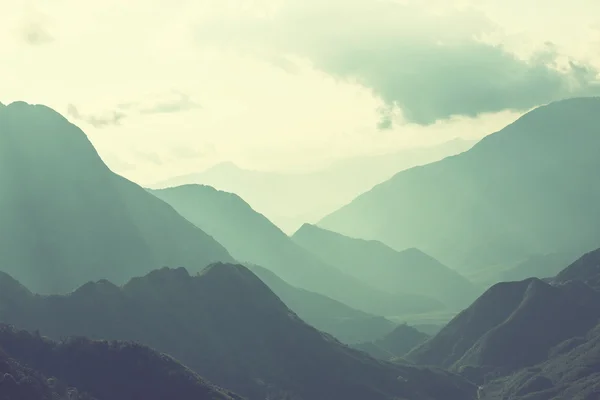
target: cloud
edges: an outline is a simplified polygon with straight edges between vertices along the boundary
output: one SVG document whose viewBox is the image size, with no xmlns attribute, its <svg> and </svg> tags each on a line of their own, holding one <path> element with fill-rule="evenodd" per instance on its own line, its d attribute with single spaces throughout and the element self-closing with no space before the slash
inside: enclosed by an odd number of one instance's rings
<svg viewBox="0 0 600 400">
<path fill-rule="evenodd" d="M 102 128 L 110 126 L 120 125 L 122 120 L 128 116 L 124 113 L 119 111 L 112 111 L 105 113 L 96 115 L 92 114 L 82 114 L 75 105 L 69 104 L 67 108 L 67 115 L 74 119 L 78 121 L 83 121 L 91 125 L 96 128 Z"/>
<path fill-rule="evenodd" d="M 54 41 L 54 37 L 49 31 L 45 25 L 40 23 L 30 23 L 23 27 L 21 33 L 21 37 L 28 45 L 37 46 L 45 45 Z"/>
<path fill-rule="evenodd" d="M 482 14 L 472 9 L 418 7 L 416 2 L 401 2 L 389 0 L 333 0 L 325 2 L 314 0 L 285 0 L 267 17 L 259 13 L 204 19 L 197 23 L 197 40 L 200 45 L 229 46 L 270 60 L 283 55 L 291 55 L 308 59 L 317 68 L 333 76 L 360 84 L 370 89 L 391 109 L 399 108 L 405 121 L 426 125 L 458 115 L 473 117 L 483 113 L 511 110 L 521 111 L 562 98 L 600 93 L 596 68 L 572 61 L 564 63 L 555 48 L 543 48 L 527 59 L 519 58 L 500 44 L 485 43 L 482 39 L 487 35 L 501 35 L 501 30 Z M 386 129 L 392 125 L 392 119 L 383 115 L 378 127 Z"/>
<path fill-rule="evenodd" d="M 96 128 L 120 125 L 124 119 L 137 115 L 166 114 L 182 112 L 198 108 L 201 106 L 192 100 L 189 95 L 178 91 L 172 91 L 166 94 L 156 95 L 150 98 L 152 100 L 123 102 L 116 105 L 114 110 L 107 111 L 97 114 L 82 114 L 75 105 L 69 104 L 67 108 L 67 114 L 75 120 L 86 122 Z"/>
<path fill-rule="evenodd" d="M 173 91 L 162 99 L 158 99 L 153 102 L 153 104 L 142 106 L 138 106 L 141 114 L 154 114 L 173 113 L 182 112 L 202 107 L 200 105 L 192 100 L 189 95 L 177 91 Z"/>
</svg>

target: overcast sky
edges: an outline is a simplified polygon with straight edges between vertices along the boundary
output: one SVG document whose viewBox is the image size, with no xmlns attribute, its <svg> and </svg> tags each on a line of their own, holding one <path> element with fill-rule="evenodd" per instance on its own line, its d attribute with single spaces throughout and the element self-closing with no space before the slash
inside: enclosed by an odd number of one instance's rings
<svg viewBox="0 0 600 400">
<path fill-rule="evenodd" d="M 5 0 L 0 0 L 0 102 L 19 100 L 50 105 L 82 128 L 90 137 L 107 163 L 116 171 L 144 184 L 203 169 L 226 159 L 244 167 L 273 170 L 304 170 L 324 165 L 336 158 L 376 153 L 446 141 L 455 137 L 477 138 L 502 127 L 530 108 L 561 98 L 599 93 L 597 80 L 600 67 L 600 0 L 403 0 Z"/>
</svg>

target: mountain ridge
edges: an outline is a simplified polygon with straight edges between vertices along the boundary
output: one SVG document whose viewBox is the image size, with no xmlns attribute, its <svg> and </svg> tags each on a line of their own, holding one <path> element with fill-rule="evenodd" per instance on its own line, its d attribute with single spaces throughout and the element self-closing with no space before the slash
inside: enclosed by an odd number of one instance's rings
<svg viewBox="0 0 600 400">
<path fill-rule="evenodd" d="M 234 261 L 226 249 L 211 237 L 182 217 L 170 206 L 151 195 L 135 184 L 113 173 L 103 162 L 84 132 L 60 114 L 46 106 L 16 102 L 0 109 L 0 186 L 4 188 L 0 193 L 0 260 L 3 270 L 9 273 L 30 289 L 43 293 L 65 293 L 88 281 L 106 278 L 121 283 L 136 275 L 167 264 L 182 265 L 198 270 L 214 261 Z"/>
</svg>

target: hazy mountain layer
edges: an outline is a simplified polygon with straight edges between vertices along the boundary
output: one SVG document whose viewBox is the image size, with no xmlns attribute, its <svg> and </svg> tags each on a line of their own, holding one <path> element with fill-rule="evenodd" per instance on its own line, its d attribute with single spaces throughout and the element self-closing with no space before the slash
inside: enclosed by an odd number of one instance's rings
<svg viewBox="0 0 600 400">
<path fill-rule="evenodd" d="M 401 357 L 408 353 L 412 349 L 426 341 L 430 336 L 406 324 L 403 324 L 396 327 L 394 330 L 383 337 L 371 342 L 361 343 L 352 347 L 370 354 L 376 358 L 384 360 L 391 360 L 395 358 Z"/>
<path fill-rule="evenodd" d="M 566 251 L 580 253 L 598 247 L 600 235 L 600 186 L 595 184 L 600 166 L 600 135 L 597 130 L 600 123 L 600 98 L 580 98 L 556 102 L 532 111 L 500 131 L 488 136 L 466 152 L 431 164 L 401 172 L 322 220 L 318 225 L 350 236 L 379 240 L 397 249 L 418 248 L 453 267 L 462 268 L 514 263 L 532 255 Z"/>
<path fill-rule="evenodd" d="M 424 312 L 442 308 L 442 303 L 432 298 L 421 295 L 393 294 L 379 290 L 324 262 L 313 254 L 297 244 L 264 216 L 256 212 L 242 199 L 237 195 L 216 190 L 210 187 L 198 185 L 187 185 L 151 192 L 156 196 L 170 204 L 183 216 L 224 245 L 238 261 L 256 264 L 267 268 L 292 285 L 325 295 L 357 309 L 379 315 L 392 316 L 409 313 Z"/>
<path fill-rule="evenodd" d="M 397 292 L 411 293 L 433 297 L 448 305 L 461 309 L 472 302 L 481 292 L 470 282 L 455 271 L 445 266 L 435 259 L 416 249 L 410 249 L 398 252 L 378 241 L 369 241 L 351 238 L 307 224 L 305 224 L 291 237 L 295 242 L 316 255 L 326 262 L 351 275 L 375 287 L 392 293 Z"/>
<path fill-rule="evenodd" d="M 241 398 L 210 384 L 172 358 L 135 343 L 95 341 L 80 337 L 67 339 L 57 343 L 42 337 L 4 325 L 0 325 L 0 373 L 10 373 L 13 379 L 5 375 L 0 381 L 0 398 L 4 400 L 56 400 L 61 399 L 78 400 L 93 399 L 82 393 L 90 393 L 96 400 L 132 400 L 136 399 L 153 400 L 175 399 L 180 400 L 241 400 Z M 30 366 L 33 370 L 20 367 L 17 363 Z M 54 378 L 47 380 L 44 376 Z M 56 398 L 53 393 L 61 396 Z"/>
<path fill-rule="evenodd" d="M 165 265 L 184 266 L 198 270 L 215 261 L 232 261 L 231 256 L 219 243 L 179 215 L 169 206 L 133 183 L 111 172 L 103 163 L 84 133 L 56 112 L 44 106 L 16 102 L 0 109 L 0 268 L 17 278 L 30 289 L 43 293 L 67 292 L 90 280 L 109 279 L 121 284 L 134 276 Z"/>
<path fill-rule="evenodd" d="M 143 278 L 135 278 L 121 288 L 104 281 L 85 285 L 68 296 L 35 296 L 5 277 L 4 287 L 12 287 L 0 301 L 0 319 L 27 329 L 39 328 L 41 333 L 56 338 L 72 335 L 81 335 L 111 339 L 135 340 L 172 355 L 212 382 L 235 391 L 250 399 L 345 400 L 395 400 L 400 399 L 423 400 L 462 400 L 475 398 L 475 387 L 457 376 L 440 371 L 382 363 L 362 353 L 343 345 L 300 320 L 253 274 L 242 266 L 215 264 L 205 269 L 199 276 L 191 277 L 184 268 L 155 270 Z"/>
<path fill-rule="evenodd" d="M 476 142 L 456 139 L 449 142 L 429 147 L 409 149 L 395 153 L 373 156 L 351 158 L 339 161 L 324 169 L 309 173 L 281 173 L 244 170 L 230 163 L 220 164 L 203 172 L 179 177 L 153 185 L 154 188 L 164 188 L 194 183 L 209 185 L 225 191 L 236 193 L 250 203 L 253 208 L 266 215 L 286 232 L 291 233 L 298 229 L 304 222 L 315 222 L 327 214 L 347 203 L 360 194 L 370 189 L 375 185 L 388 179 L 398 172 L 417 165 L 423 165 L 466 150 Z"/>
<path fill-rule="evenodd" d="M 330 334 L 344 343 L 349 344 L 374 340 L 380 338 L 389 333 L 396 327 L 394 323 L 382 317 L 366 313 L 352 308 L 344 304 L 320 294 L 291 286 L 267 269 L 253 265 L 246 266 L 256 275 L 293 311 L 304 321 L 322 331 Z"/>
</svg>

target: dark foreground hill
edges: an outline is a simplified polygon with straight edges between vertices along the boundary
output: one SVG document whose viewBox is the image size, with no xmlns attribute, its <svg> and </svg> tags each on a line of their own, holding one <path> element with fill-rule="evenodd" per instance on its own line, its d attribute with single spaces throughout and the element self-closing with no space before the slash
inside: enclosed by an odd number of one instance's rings
<svg viewBox="0 0 600 400">
<path fill-rule="evenodd" d="M 550 351 L 548 360 L 532 367 L 521 370 L 510 376 L 484 384 L 481 390 L 481 398 L 487 400 L 534 400 L 557 399 L 582 400 L 595 400 L 600 398 L 600 324 L 586 335 L 570 339 L 557 346 Z"/>
<path fill-rule="evenodd" d="M 434 163 L 401 172 L 322 220 L 319 226 L 353 237 L 379 240 L 396 249 L 418 248 L 452 267 L 463 269 L 512 264 L 533 255 L 567 251 L 580 254 L 598 247 L 600 235 L 600 185 L 595 184 L 600 166 L 600 98 L 578 98 L 557 102 L 535 109 L 500 131 L 486 137 L 466 152 Z"/>
<path fill-rule="evenodd" d="M 42 334 L 55 338 L 76 335 L 107 339 L 136 340 L 173 356 L 212 382 L 232 390 L 252 400 L 272 399 L 277 400 L 409 400 L 466 400 L 475 398 L 474 386 L 461 378 L 443 371 L 394 365 L 381 362 L 348 347 L 303 322 L 280 301 L 257 277 L 244 267 L 226 264 L 213 264 L 196 276 L 191 277 L 185 269 L 162 269 L 132 280 L 121 288 L 106 281 L 87 284 L 67 296 L 37 296 L 26 291 L 16 282 L 4 276 L 4 287 L 11 287 L 0 300 L 0 319 L 26 329 L 39 329 Z"/>
<path fill-rule="evenodd" d="M 468 308 L 457 316 L 435 336 L 405 356 L 416 363 L 441 366 L 468 374 L 474 381 L 487 381 L 494 376 L 505 376 L 540 363 L 551 362 L 557 352 L 566 353 L 576 345 L 584 343 L 578 339 L 585 337 L 600 320 L 600 293 L 590 286 L 597 278 L 600 250 L 585 255 L 561 272 L 549 283 L 533 278 L 518 282 L 508 282 L 497 284 L 487 291 Z"/>
<path fill-rule="evenodd" d="M 427 340 L 430 336 L 406 324 L 401 324 L 388 334 L 374 341 L 370 342 L 361 343 L 353 347 L 369 354 L 376 358 L 389 361 L 395 358 L 402 357 L 414 348 Z"/>
<path fill-rule="evenodd" d="M 246 266 L 256 275 L 293 311 L 304 321 L 322 331 L 330 334 L 342 342 L 348 344 L 371 341 L 378 339 L 389 333 L 395 328 L 396 324 L 385 318 L 366 313 L 352 308 L 344 304 L 320 294 L 291 286 L 267 269 L 253 265 Z"/>
<path fill-rule="evenodd" d="M 170 357 L 156 352 L 144 346 L 135 343 L 94 341 L 84 338 L 71 338 L 58 343 L 24 331 L 18 331 L 9 326 L 0 325 L 0 373 L 11 374 L 0 378 L 0 400 L 94 400 L 130 400 L 140 399 L 149 400 L 175 399 L 180 400 L 241 400 L 241 398 L 209 383 Z"/>
<path fill-rule="evenodd" d="M 405 356 L 410 360 L 420 364 L 436 365 L 458 370 L 464 367 L 476 367 L 481 369 L 506 373 L 543 361 L 547 356 L 549 349 L 563 341 L 575 336 L 583 334 L 596 324 L 600 315 L 600 294 L 582 282 L 572 282 L 560 287 L 552 286 L 536 278 L 519 282 L 500 283 L 492 287 L 474 303 L 456 317 L 434 337 Z"/>
<path fill-rule="evenodd" d="M 90 280 L 109 279 L 120 284 L 129 279 L 165 265 L 185 266 L 193 270 L 200 270 L 213 261 L 233 261 L 226 250 L 211 237 L 176 213 L 170 206 L 151 195 L 137 185 L 111 172 L 102 161 L 85 134 L 59 114 L 47 107 L 17 102 L 0 108 L 0 270 L 10 273 L 29 288 L 41 293 L 62 293 L 70 291 Z"/>
<path fill-rule="evenodd" d="M 453 308 L 461 309 L 471 303 L 482 292 L 465 278 L 455 271 L 442 264 L 437 260 L 417 249 L 410 249 L 398 252 L 380 242 L 352 238 L 305 223 L 292 237 L 293 241 L 316 255 L 326 262 L 351 275 L 377 288 L 390 292 L 401 292 L 417 294 L 432 297 Z"/>
<path fill-rule="evenodd" d="M 285 281 L 295 286 L 330 297 L 359 310 L 379 315 L 390 316 L 431 311 L 442 308 L 442 304 L 433 298 L 417 294 L 405 294 L 399 289 L 392 293 L 379 290 L 325 262 L 296 243 L 265 217 L 252 209 L 245 201 L 235 194 L 215 190 L 211 187 L 198 185 L 188 185 L 150 192 L 156 196 L 173 206 L 179 213 L 225 246 L 237 260 L 262 266 L 274 272 Z"/>
</svg>

